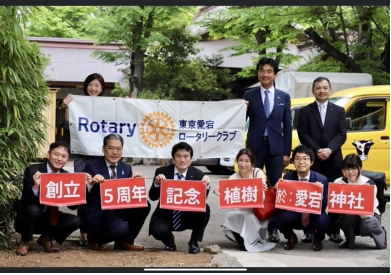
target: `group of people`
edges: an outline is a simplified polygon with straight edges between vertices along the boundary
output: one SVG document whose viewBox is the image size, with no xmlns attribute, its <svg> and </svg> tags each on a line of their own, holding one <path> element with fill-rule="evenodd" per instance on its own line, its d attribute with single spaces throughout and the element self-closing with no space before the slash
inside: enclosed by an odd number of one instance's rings
<svg viewBox="0 0 391 275">
<path fill-rule="evenodd" d="M 242 249 L 252 252 L 262 251 L 272 249 L 279 241 L 279 229 L 287 241 L 283 249 L 292 250 L 299 240 L 292 229 L 303 229 L 304 235 L 302 242 L 312 243 L 312 249 L 317 252 L 323 248 L 322 242 L 328 233 L 330 240 L 339 243 L 339 248 L 353 248 L 356 235 L 373 237 L 378 249 L 387 247 L 386 230 L 381 225 L 381 214 L 376 210 L 377 202 L 375 198 L 374 216 L 339 215 L 327 213 L 327 191 L 329 182 L 336 182 L 344 184 L 375 184 L 371 180 L 361 175 L 362 163 L 358 156 L 352 154 L 342 158 L 341 146 L 346 142 L 345 110 L 327 100 L 332 91 L 330 82 L 327 78 L 319 77 L 313 81 L 312 92 L 316 101 L 300 110 L 299 123 L 297 129 L 301 145 L 294 149 L 292 156 L 295 171 L 284 175 L 283 179 L 306 181 L 324 185 L 321 215 L 310 214 L 305 224 L 302 223 L 302 213 L 283 210 L 279 210 L 268 220 L 259 220 L 250 209 L 237 209 L 228 212 L 223 222 L 223 230 L 228 239 L 238 243 Z M 16 253 L 23 256 L 28 254 L 29 246 L 34 234 L 41 234 L 37 241 L 48 253 L 60 251 L 53 244 L 53 239 L 60 245 L 75 230 L 80 229 L 80 244 L 97 251 L 105 251 L 107 243 L 114 242 L 114 249 L 140 251 L 145 248 L 134 243 L 149 214 L 151 206 L 147 201 L 147 207 L 110 210 L 102 210 L 100 201 L 101 197 L 99 184 L 109 179 L 142 177 L 141 172 L 133 172 L 131 166 L 121 160 L 124 143 L 122 135 L 110 134 L 104 137 L 102 148 L 103 156 L 76 156 L 74 172 L 86 173 L 86 204 L 68 207 L 77 211 L 77 215 L 62 212 L 58 212 L 58 222 L 54 224 L 50 221 L 50 207 L 40 204 L 39 198 L 40 178 L 42 173 L 68 173 L 63 168 L 69 159 L 70 149 L 67 143 L 60 141 L 52 143 L 49 149 L 47 162 L 30 166 L 25 169 L 23 185 L 22 198 L 15 205 L 15 230 L 21 234 L 21 239 L 17 246 Z M 260 86 L 245 92 L 244 98 L 250 123 L 247 137 L 246 148 L 240 150 L 236 157 L 239 171 L 231 176 L 230 179 L 252 178 L 261 178 L 263 183 L 262 189 L 266 190 L 268 185 L 275 186 L 281 177 L 283 168 L 289 164 L 291 158 L 292 124 L 289 95 L 273 86 L 278 70 L 277 62 L 270 58 L 262 58 L 257 65 L 257 72 Z M 201 242 L 210 217 L 210 208 L 207 203 L 205 212 L 168 210 L 160 208 L 159 202 L 151 217 L 149 227 L 149 235 L 162 242 L 166 251 L 175 251 L 176 247 L 173 231 L 193 230 L 188 245 L 190 254 L 200 253 L 199 241 Z M 201 171 L 191 165 L 193 150 L 191 146 L 185 142 L 179 142 L 173 146 L 171 153 L 172 164 L 156 169 L 154 178 L 149 190 L 149 199 L 153 201 L 160 199 L 160 185 L 163 180 L 192 180 L 204 182 L 207 197 L 210 189 L 210 178 Z M 85 79 L 84 86 L 85 94 L 91 96 L 102 95 L 105 85 L 102 75 L 92 74 Z M 73 100 L 70 94 L 62 101 L 66 107 L 66 118 L 68 118 L 67 106 Z M 221 195 L 218 185 L 213 191 L 217 195 Z M 345 235 L 345 241 L 340 235 L 341 228 Z"/>
<path fill-rule="evenodd" d="M 374 182 L 361 175 L 362 167 L 361 159 L 356 155 L 348 155 L 343 159 L 341 148 L 346 140 L 346 119 L 344 109 L 328 101 L 332 91 L 330 80 L 324 77 L 318 77 L 313 81 L 312 92 L 315 98 L 314 102 L 300 109 L 297 129 L 300 145 L 292 151 L 292 158 L 295 171 L 286 174 L 282 177 L 288 180 L 305 181 L 323 185 L 323 191 L 322 210 L 320 215 L 311 214 L 307 215 L 296 212 L 284 210 L 278 210 L 268 221 L 267 229 L 270 242 L 279 243 L 279 229 L 287 240 L 283 248 L 287 250 L 293 249 L 299 240 L 292 229 L 303 229 L 304 233 L 301 241 L 305 243 L 312 243 L 312 249 L 317 252 L 323 249 L 322 241 L 329 235 L 329 240 L 339 244 L 339 248 L 353 248 L 355 235 L 370 236 L 375 240 L 376 247 L 380 249 L 387 247 L 386 230 L 381 226 L 377 200 L 375 200 L 373 217 L 358 217 L 354 215 L 341 215 L 327 212 L 327 198 L 328 182 L 335 182 L 349 184 L 374 184 Z M 244 97 L 247 107 L 247 112 L 246 116 L 249 120 L 249 129 L 247 135 L 246 147 L 255 155 L 253 166 L 266 170 L 267 180 L 271 186 L 275 186 L 281 177 L 283 168 L 289 164 L 291 157 L 292 133 L 292 120 L 290 98 L 289 94 L 275 88 L 274 81 L 278 72 L 278 65 L 273 58 L 262 58 L 256 65 L 259 86 L 245 92 Z M 250 227 L 242 226 L 252 219 L 248 215 L 248 211 L 241 210 L 229 213 L 224 221 L 225 229 L 232 231 L 236 241 L 248 250 L 257 246 L 260 252 L 270 246 L 259 244 L 265 244 L 265 223 L 261 224 L 257 221 Z M 234 221 L 243 220 L 241 229 L 231 225 Z M 249 228 L 253 228 L 257 238 L 249 238 Z M 340 232 L 342 228 L 346 241 L 341 237 Z M 239 169 L 242 174 L 245 168 L 239 165 Z"/>
</svg>

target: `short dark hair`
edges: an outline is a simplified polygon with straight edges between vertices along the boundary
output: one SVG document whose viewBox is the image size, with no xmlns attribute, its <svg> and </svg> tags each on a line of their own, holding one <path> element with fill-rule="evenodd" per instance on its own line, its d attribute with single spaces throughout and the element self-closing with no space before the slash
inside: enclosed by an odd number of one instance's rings
<svg viewBox="0 0 391 275">
<path fill-rule="evenodd" d="M 256 69 L 258 72 L 259 68 L 263 68 L 261 67 L 267 64 L 274 68 L 274 72 L 275 76 L 278 72 L 279 71 L 277 62 L 273 59 L 272 58 L 268 58 L 264 57 L 265 58 L 260 59 L 257 64 Z"/>
<path fill-rule="evenodd" d="M 356 154 L 350 154 L 346 156 L 343 161 L 343 169 L 348 168 L 356 168 L 361 169 L 362 167 L 362 161 L 360 157 Z"/>
<path fill-rule="evenodd" d="M 237 154 L 235 159 L 237 163 L 241 155 L 247 155 L 250 159 L 251 165 L 255 165 L 255 155 L 251 149 L 247 148 L 242 148 L 244 149 L 239 150 L 238 154 Z"/>
<path fill-rule="evenodd" d="M 103 140 L 103 147 L 104 147 L 109 143 L 107 142 L 111 139 L 117 140 L 120 140 L 122 147 L 124 146 L 124 142 L 122 136 L 118 134 L 110 134 L 106 136 L 105 136 Z"/>
<path fill-rule="evenodd" d="M 175 154 L 178 150 L 184 150 L 191 153 L 190 154 L 191 158 L 193 157 L 193 149 L 188 143 L 184 142 L 179 142 L 173 146 L 171 154 L 172 158 L 174 158 Z"/>
<path fill-rule="evenodd" d="M 312 90 L 314 90 L 315 86 L 315 83 L 319 82 L 324 81 L 324 80 L 328 82 L 330 89 L 331 87 L 331 83 L 329 79 L 325 77 L 317 77 L 313 82 L 312 86 Z"/>
<path fill-rule="evenodd" d="M 57 141 L 52 143 L 51 143 L 49 147 L 49 153 L 54 149 L 62 147 L 66 149 L 68 153 L 69 156 L 70 154 L 70 147 L 68 143 L 64 141 Z"/>
<path fill-rule="evenodd" d="M 313 150 L 309 147 L 305 145 L 299 145 L 293 150 L 292 157 L 294 159 L 297 153 L 303 153 L 309 156 L 311 161 L 313 162 L 315 160 L 315 156 Z"/>
<path fill-rule="evenodd" d="M 96 79 L 99 81 L 102 87 L 102 92 L 97 96 L 102 96 L 103 93 L 105 89 L 105 83 L 104 79 L 101 75 L 97 73 L 93 73 L 88 76 L 87 77 L 84 82 L 83 85 L 83 90 L 85 95 L 89 95 L 87 91 L 87 86 L 88 88 L 89 83 Z"/>
</svg>

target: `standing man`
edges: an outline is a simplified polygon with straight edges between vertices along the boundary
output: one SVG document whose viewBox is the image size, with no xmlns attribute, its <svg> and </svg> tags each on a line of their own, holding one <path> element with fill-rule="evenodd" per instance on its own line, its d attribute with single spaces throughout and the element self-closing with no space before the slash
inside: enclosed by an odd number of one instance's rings
<svg viewBox="0 0 391 275">
<path fill-rule="evenodd" d="M 210 216 L 210 206 L 206 204 L 206 212 L 181 211 L 161 209 L 159 202 L 150 220 L 149 232 L 154 238 L 163 242 L 167 251 L 176 251 L 176 247 L 172 231 L 183 231 L 187 229 L 192 229 L 192 232 L 189 244 L 189 254 L 195 254 L 200 252 L 198 242 L 202 241 L 205 229 L 208 223 Z M 185 142 L 181 142 L 173 146 L 171 153 L 173 164 L 156 169 L 154 179 L 149 192 L 149 196 L 152 201 L 160 199 L 160 187 L 162 180 L 170 179 L 177 180 L 185 180 L 202 181 L 206 186 L 208 196 L 210 185 L 210 181 L 209 177 L 204 175 L 202 171 L 190 165 L 193 157 L 193 150 L 191 146 Z M 181 216 L 178 218 L 177 213 Z"/>
<path fill-rule="evenodd" d="M 292 250 L 298 241 L 293 229 L 306 229 L 315 232 L 312 242 L 312 249 L 315 251 L 319 251 L 323 249 L 322 241 L 324 240 L 327 229 L 329 225 L 329 218 L 325 212 L 327 206 L 328 186 L 328 181 L 326 177 L 310 169 L 314 162 L 315 157 L 312 149 L 304 145 L 300 145 L 295 148 L 292 154 L 293 162 L 294 160 L 295 171 L 284 175 L 284 179 L 290 180 L 310 182 L 323 185 L 323 193 L 321 209 L 321 215 L 313 214 L 305 214 L 293 211 L 283 210 L 278 211 L 275 216 L 276 225 L 281 231 L 287 241 L 284 245 L 284 250 Z"/>
<path fill-rule="evenodd" d="M 250 149 L 255 153 L 256 159 L 256 167 L 263 169 L 265 165 L 267 178 L 273 187 L 281 177 L 283 168 L 289 164 L 290 158 L 292 138 L 292 128 L 291 103 L 289 94 L 275 88 L 273 84 L 278 71 L 278 66 L 275 60 L 270 58 L 262 58 L 257 64 L 257 73 L 260 86 L 245 92 L 244 96 L 247 106 L 247 116 L 250 122 L 247 136 L 246 147 Z M 275 242 L 279 241 L 278 232 L 274 225 L 273 219 L 271 217 L 268 230 L 270 241 Z"/>
<path fill-rule="evenodd" d="M 150 211 L 150 205 L 149 201 L 147 207 L 111 210 L 101 210 L 100 183 L 108 179 L 130 178 L 141 177 L 141 173 L 137 172 L 132 172 L 131 166 L 121 161 L 123 148 L 123 138 L 118 134 L 110 134 L 104 137 L 102 151 L 104 156 L 87 164 L 84 170 L 92 176 L 92 183 L 87 185 L 86 199 L 87 203 L 80 206 L 79 211 L 79 215 L 81 219 L 81 230 L 87 233 L 88 244 L 87 247 L 93 250 L 101 251 L 105 250 L 104 244 L 114 241 L 114 249 L 125 250 L 140 251 L 145 248 L 142 246 L 134 245 L 134 240 L 138 235 Z"/>
<path fill-rule="evenodd" d="M 317 172 L 325 176 L 329 182 L 334 182 L 334 180 L 342 176 L 343 159 L 341 148 L 346 140 L 346 118 L 344 109 L 328 101 L 332 91 L 329 79 L 322 77 L 318 77 L 313 81 L 312 92 L 316 101 L 300 109 L 300 113 L 298 123 L 297 130 L 300 143 L 309 146 L 315 153 L 315 160 L 312 169 Z M 339 234 L 340 230 L 337 224 L 338 214 L 330 214 L 330 227 L 327 234 L 331 237 L 328 239 L 339 244 L 343 240 Z M 308 243 L 312 237 L 306 231 L 302 241 Z"/>
<path fill-rule="evenodd" d="M 56 209 L 41 204 L 39 198 L 41 178 L 41 173 L 69 173 L 63 169 L 69 158 L 69 145 L 65 142 L 60 141 L 50 144 L 48 155 L 48 162 L 36 164 L 30 166 L 25 169 L 23 181 L 23 187 L 21 200 L 14 201 L 14 209 L 16 210 L 15 225 L 15 230 L 21 234 L 21 239 L 16 250 L 17 255 L 23 256 L 28 255 L 29 245 L 33 238 L 33 234 L 43 234 L 38 238 L 37 243 L 44 247 L 46 253 L 59 252 L 59 249 L 53 246 L 52 240 L 54 239 L 60 246 L 69 235 L 80 227 L 80 219 L 75 215 L 69 213 L 65 213 L 60 211 L 54 215 L 58 216 L 57 222 L 51 222 L 50 218 L 52 209 Z M 86 181 L 91 182 L 91 175 L 86 175 Z M 75 205 L 74 209 L 78 208 Z M 68 208 L 73 209 L 73 207 Z"/>
</svg>

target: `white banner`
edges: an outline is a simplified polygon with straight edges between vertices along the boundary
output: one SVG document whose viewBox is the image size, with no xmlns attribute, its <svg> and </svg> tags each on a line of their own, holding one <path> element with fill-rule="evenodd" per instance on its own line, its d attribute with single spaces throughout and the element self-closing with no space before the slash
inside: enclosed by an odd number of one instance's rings
<svg viewBox="0 0 391 275">
<path fill-rule="evenodd" d="M 193 158 L 233 158 L 243 146 L 246 108 L 245 102 L 241 99 L 220 101 L 216 102 L 151 100 L 109 97 L 100 97 L 78 96 L 73 95 L 73 100 L 69 105 L 70 116 L 69 120 L 71 143 L 71 152 L 74 154 L 93 155 L 97 156 L 102 155 L 103 138 L 110 133 L 120 134 L 124 140 L 123 157 L 160 158 L 171 158 L 171 149 L 177 142 L 184 141 L 191 145 L 194 152 Z"/>
</svg>

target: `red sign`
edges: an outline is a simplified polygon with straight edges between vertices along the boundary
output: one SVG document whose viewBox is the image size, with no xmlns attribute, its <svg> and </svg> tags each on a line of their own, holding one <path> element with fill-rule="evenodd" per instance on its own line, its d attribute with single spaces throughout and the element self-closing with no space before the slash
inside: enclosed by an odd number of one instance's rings
<svg viewBox="0 0 391 275">
<path fill-rule="evenodd" d="M 66 206 L 77 205 L 86 203 L 86 173 L 47 173 L 41 174 L 40 193 L 39 191 L 40 203 L 42 204 L 52 206 Z"/>
<path fill-rule="evenodd" d="M 375 192 L 374 185 L 358 185 L 346 184 L 330 183 L 328 193 L 328 212 L 333 213 L 349 214 L 358 215 L 373 215 L 374 211 L 374 200 Z"/>
<path fill-rule="evenodd" d="M 323 194 L 323 185 L 321 184 L 319 185 L 314 183 L 308 182 L 297 181 L 283 180 L 279 180 L 277 192 L 276 197 L 276 208 L 283 209 L 303 213 L 307 213 L 316 214 L 320 215 L 321 211 L 322 202 Z"/>
<path fill-rule="evenodd" d="M 220 191 L 219 202 L 220 209 L 243 208 L 263 208 L 263 183 L 261 178 L 250 178 L 248 179 L 243 179 L 221 180 L 219 182 Z"/>
<path fill-rule="evenodd" d="M 129 178 L 121 179 L 106 180 L 100 184 L 101 200 L 101 207 L 103 210 L 110 209 L 138 208 L 143 207 L 147 207 L 147 195 L 146 191 L 145 178 L 138 177 L 133 179 Z"/>
<path fill-rule="evenodd" d="M 165 180 L 161 182 L 160 201 L 160 208 L 167 209 L 185 211 L 206 212 L 206 184 L 200 181 L 176 180 Z"/>
</svg>

